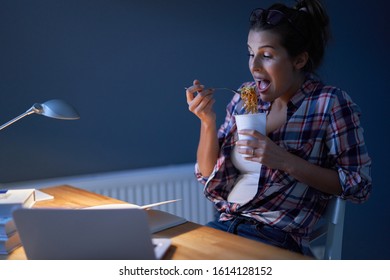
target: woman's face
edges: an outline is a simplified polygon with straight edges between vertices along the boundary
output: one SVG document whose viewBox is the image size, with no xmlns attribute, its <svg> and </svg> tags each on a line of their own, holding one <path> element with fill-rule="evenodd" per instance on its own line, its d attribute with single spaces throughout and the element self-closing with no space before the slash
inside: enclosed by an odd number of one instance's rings
<svg viewBox="0 0 390 280">
<path fill-rule="evenodd" d="M 286 49 L 280 44 L 280 40 L 278 35 L 269 31 L 254 31 L 250 30 L 248 37 L 249 65 L 250 70 L 255 81 L 262 100 L 267 102 L 271 102 L 278 98 L 284 99 L 288 101 L 300 87 L 303 81 L 303 76 L 300 70 L 302 68 L 296 59 L 291 58 L 288 54 Z"/>
</svg>

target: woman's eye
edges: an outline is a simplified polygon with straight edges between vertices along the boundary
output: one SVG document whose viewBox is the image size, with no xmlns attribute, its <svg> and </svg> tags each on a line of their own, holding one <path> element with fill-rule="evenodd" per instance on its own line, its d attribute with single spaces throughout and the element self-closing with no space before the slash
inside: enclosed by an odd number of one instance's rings
<svg viewBox="0 0 390 280">
<path fill-rule="evenodd" d="M 265 53 L 263 54 L 263 58 L 269 59 L 272 58 L 271 54 Z"/>
<path fill-rule="evenodd" d="M 246 54 L 250 57 L 254 57 L 254 55 L 255 54 L 251 53 Z"/>
</svg>

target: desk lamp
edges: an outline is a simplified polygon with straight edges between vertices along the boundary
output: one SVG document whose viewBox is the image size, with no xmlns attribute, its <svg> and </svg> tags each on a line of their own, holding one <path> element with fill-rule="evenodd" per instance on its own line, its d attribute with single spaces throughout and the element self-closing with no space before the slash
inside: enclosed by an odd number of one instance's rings
<svg viewBox="0 0 390 280">
<path fill-rule="evenodd" d="M 36 103 L 28 110 L 24 113 L 4 124 L 0 126 L 0 130 L 5 128 L 24 117 L 35 113 L 41 115 L 48 117 L 59 119 L 68 120 L 74 120 L 79 119 L 79 115 L 73 107 L 61 100 L 55 99 L 44 102 L 43 104 Z"/>
</svg>

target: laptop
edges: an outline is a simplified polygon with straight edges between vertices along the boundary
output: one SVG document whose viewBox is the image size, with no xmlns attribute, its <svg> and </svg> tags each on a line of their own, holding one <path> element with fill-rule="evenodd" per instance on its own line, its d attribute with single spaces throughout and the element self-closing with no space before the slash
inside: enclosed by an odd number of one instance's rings
<svg viewBox="0 0 390 280">
<path fill-rule="evenodd" d="M 95 260 L 100 259 L 109 260 L 134 259 L 138 260 L 161 259 L 170 246 L 170 239 L 162 238 L 152 238 L 148 224 L 148 219 L 144 209 L 93 209 L 89 210 L 75 209 L 33 209 L 23 208 L 13 211 L 13 218 L 20 236 L 21 241 L 28 259 L 35 260 Z"/>
</svg>

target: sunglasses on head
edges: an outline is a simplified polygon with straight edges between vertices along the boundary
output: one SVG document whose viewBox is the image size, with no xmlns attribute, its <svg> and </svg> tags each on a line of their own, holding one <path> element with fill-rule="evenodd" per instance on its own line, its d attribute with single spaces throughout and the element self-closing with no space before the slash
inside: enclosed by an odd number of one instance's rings
<svg viewBox="0 0 390 280">
<path fill-rule="evenodd" d="M 282 12 L 278 10 L 268 10 L 260 8 L 253 10 L 250 16 L 249 20 L 251 25 L 252 25 L 259 21 L 264 22 L 269 25 L 275 26 L 277 25 L 284 20 L 288 20 L 286 21 L 295 29 L 299 32 L 301 36 L 305 37 L 302 31 L 297 28 L 292 21 L 287 15 Z"/>
<path fill-rule="evenodd" d="M 285 14 L 278 10 L 267 10 L 260 8 L 253 10 L 250 16 L 250 23 L 253 24 L 259 21 L 263 21 L 268 24 L 273 26 L 278 24 L 284 19 L 288 19 Z"/>
</svg>

